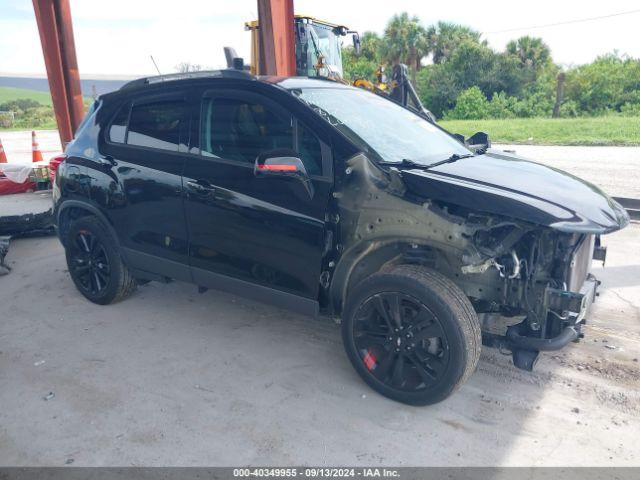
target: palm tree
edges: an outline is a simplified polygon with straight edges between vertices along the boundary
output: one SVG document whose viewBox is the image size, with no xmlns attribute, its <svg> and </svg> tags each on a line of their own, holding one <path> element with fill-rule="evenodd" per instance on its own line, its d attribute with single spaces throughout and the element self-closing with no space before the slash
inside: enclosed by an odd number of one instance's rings
<svg viewBox="0 0 640 480">
<path fill-rule="evenodd" d="M 385 30 L 381 47 L 381 53 L 385 61 L 395 64 L 400 62 L 408 65 L 411 72 L 412 80 L 415 84 L 417 71 L 420 67 L 421 60 L 429 53 L 429 42 L 425 28 L 421 24 L 417 17 L 409 17 L 408 13 L 405 12 L 399 15 L 394 15 L 387 25 Z"/>
<path fill-rule="evenodd" d="M 361 37 L 361 51 L 360 55 L 370 61 L 379 61 L 380 52 L 382 40 L 377 33 L 369 31 L 365 31 Z"/>
<path fill-rule="evenodd" d="M 438 24 L 430 26 L 427 32 L 428 43 L 433 56 L 433 63 L 440 64 L 449 59 L 453 51 L 465 40 L 470 40 L 475 43 L 479 43 L 486 44 L 486 42 L 480 42 L 480 33 L 468 27 L 448 22 L 438 22 Z"/>
<path fill-rule="evenodd" d="M 551 60 L 551 53 L 549 48 L 541 38 L 524 36 L 516 40 L 509 42 L 507 46 L 507 53 L 516 56 L 524 67 L 530 68 L 535 71 L 539 70 L 540 68 L 548 65 Z"/>
</svg>

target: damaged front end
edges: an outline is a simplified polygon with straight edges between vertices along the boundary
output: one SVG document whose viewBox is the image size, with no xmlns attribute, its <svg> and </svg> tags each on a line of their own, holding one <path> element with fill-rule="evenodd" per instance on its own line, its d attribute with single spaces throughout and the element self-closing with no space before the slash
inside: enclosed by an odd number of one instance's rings
<svg viewBox="0 0 640 480">
<path fill-rule="evenodd" d="M 428 170 L 391 168 L 387 170 L 374 165 L 365 155 L 359 154 L 348 161 L 345 177 L 339 182 L 334 196 L 336 249 L 327 256 L 324 287 L 328 289 L 334 312 L 338 311 L 350 288 L 367 276 L 396 264 L 416 263 L 440 272 L 459 286 L 474 306 L 482 327 L 484 344 L 511 351 L 516 367 L 532 370 L 540 351 L 556 350 L 579 339 L 591 305 L 596 297 L 599 283 L 591 272 L 592 259 L 605 261 L 606 249 L 600 245 L 600 235 L 624 227 L 628 222 L 628 215 L 596 188 L 561 172 L 528 162 L 515 164 L 535 173 L 551 175 L 550 185 L 572 186 L 589 205 L 583 210 L 579 204 L 546 197 L 530 188 L 510 188 L 477 180 L 468 174 L 464 177 Z M 476 163 L 476 175 L 483 165 Z M 511 172 L 504 173 L 517 176 L 511 164 Z"/>
<path fill-rule="evenodd" d="M 606 251 L 599 244 L 599 236 L 591 234 L 573 234 L 530 226 L 514 225 L 510 227 L 479 229 L 474 236 L 473 245 L 477 250 L 464 260 L 475 260 L 460 267 L 464 275 L 463 283 L 484 284 L 490 287 L 478 291 L 479 295 L 471 298 L 482 325 L 483 339 L 486 344 L 511 351 L 515 366 L 528 370 L 532 370 L 540 351 L 557 350 L 582 337 L 581 328 L 591 305 L 595 299 L 599 283 L 591 272 L 592 259 L 605 260 Z M 489 270 L 481 271 L 487 265 L 497 273 L 492 275 Z"/>
</svg>

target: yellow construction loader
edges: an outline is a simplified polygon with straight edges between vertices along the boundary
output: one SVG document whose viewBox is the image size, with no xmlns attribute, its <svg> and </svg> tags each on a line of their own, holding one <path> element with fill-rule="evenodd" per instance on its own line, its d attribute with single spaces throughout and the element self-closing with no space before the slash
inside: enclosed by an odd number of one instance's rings
<svg viewBox="0 0 640 480">
<path fill-rule="evenodd" d="M 296 74 L 300 76 L 318 76 L 345 83 L 342 62 L 342 37 L 352 34 L 354 51 L 360 52 L 360 40 L 358 32 L 354 31 L 343 25 L 335 24 L 304 15 L 294 15 Z M 406 65 L 396 63 L 393 67 L 391 78 L 387 78 L 381 65 L 376 72 L 376 83 L 360 78 L 353 82 L 354 86 L 366 89 L 396 102 L 435 123 L 435 118 L 422 104 L 414 88 L 409 79 Z M 259 75 L 266 73 L 260 71 L 259 25 L 257 20 L 245 23 L 245 30 L 251 31 L 251 62 L 249 68 L 252 74 Z M 246 68 L 236 54 L 234 48 L 224 47 L 228 68 Z"/>
</svg>

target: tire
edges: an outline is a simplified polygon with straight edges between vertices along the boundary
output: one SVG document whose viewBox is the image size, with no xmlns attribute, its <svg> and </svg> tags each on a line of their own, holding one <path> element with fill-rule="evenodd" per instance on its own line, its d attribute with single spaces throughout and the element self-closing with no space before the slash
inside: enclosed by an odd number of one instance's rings
<svg viewBox="0 0 640 480">
<path fill-rule="evenodd" d="M 357 285 L 348 296 L 342 322 L 342 333 L 345 350 L 356 371 L 371 388 L 390 399 L 410 405 L 422 406 L 440 402 L 452 394 L 474 371 L 478 363 L 481 347 L 481 333 L 478 318 L 470 302 L 461 289 L 443 275 L 421 266 L 401 265 L 387 271 L 374 274 Z"/>
<path fill-rule="evenodd" d="M 105 305 L 117 302 L 124 299 L 132 294 L 138 284 L 121 257 L 117 243 L 110 232 L 98 218 L 91 216 L 87 216 L 74 220 L 69 227 L 64 241 L 67 265 L 70 275 L 77 288 L 87 299 L 96 304 Z"/>
</svg>

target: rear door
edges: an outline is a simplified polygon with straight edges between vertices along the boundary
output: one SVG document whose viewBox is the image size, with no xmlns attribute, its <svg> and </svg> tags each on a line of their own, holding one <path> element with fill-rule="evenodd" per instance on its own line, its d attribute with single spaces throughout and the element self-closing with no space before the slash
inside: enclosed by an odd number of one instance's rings
<svg viewBox="0 0 640 480">
<path fill-rule="evenodd" d="M 332 181 L 331 152 L 329 147 L 287 109 L 261 94 L 242 90 L 219 89 L 206 92 L 202 99 L 199 136 L 200 154 L 189 158 L 185 166 L 185 207 L 190 239 L 189 255 L 194 279 L 198 283 L 232 291 L 313 314 L 316 309 L 325 238 L 325 214 Z M 255 177 L 254 166 L 256 158 L 261 152 L 283 148 L 295 149 L 305 165 L 313 187 L 311 195 L 299 180 L 292 178 Z"/>
<path fill-rule="evenodd" d="M 170 94 L 142 96 L 121 105 L 107 131 L 107 139 L 104 152 L 113 165 L 106 173 L 110 176 L 109 183 L 93 191 L 98 195 L 108 195 L 103 201 L 108 204 L 109 213 L 120 238 L 123 250 L 132 267 L 174 278 L 189 280 L 187 231 L 183 207 L 182 173 L 189 141 L 190 117 L 186 92 L 174 92 Z"/>
</svg>

